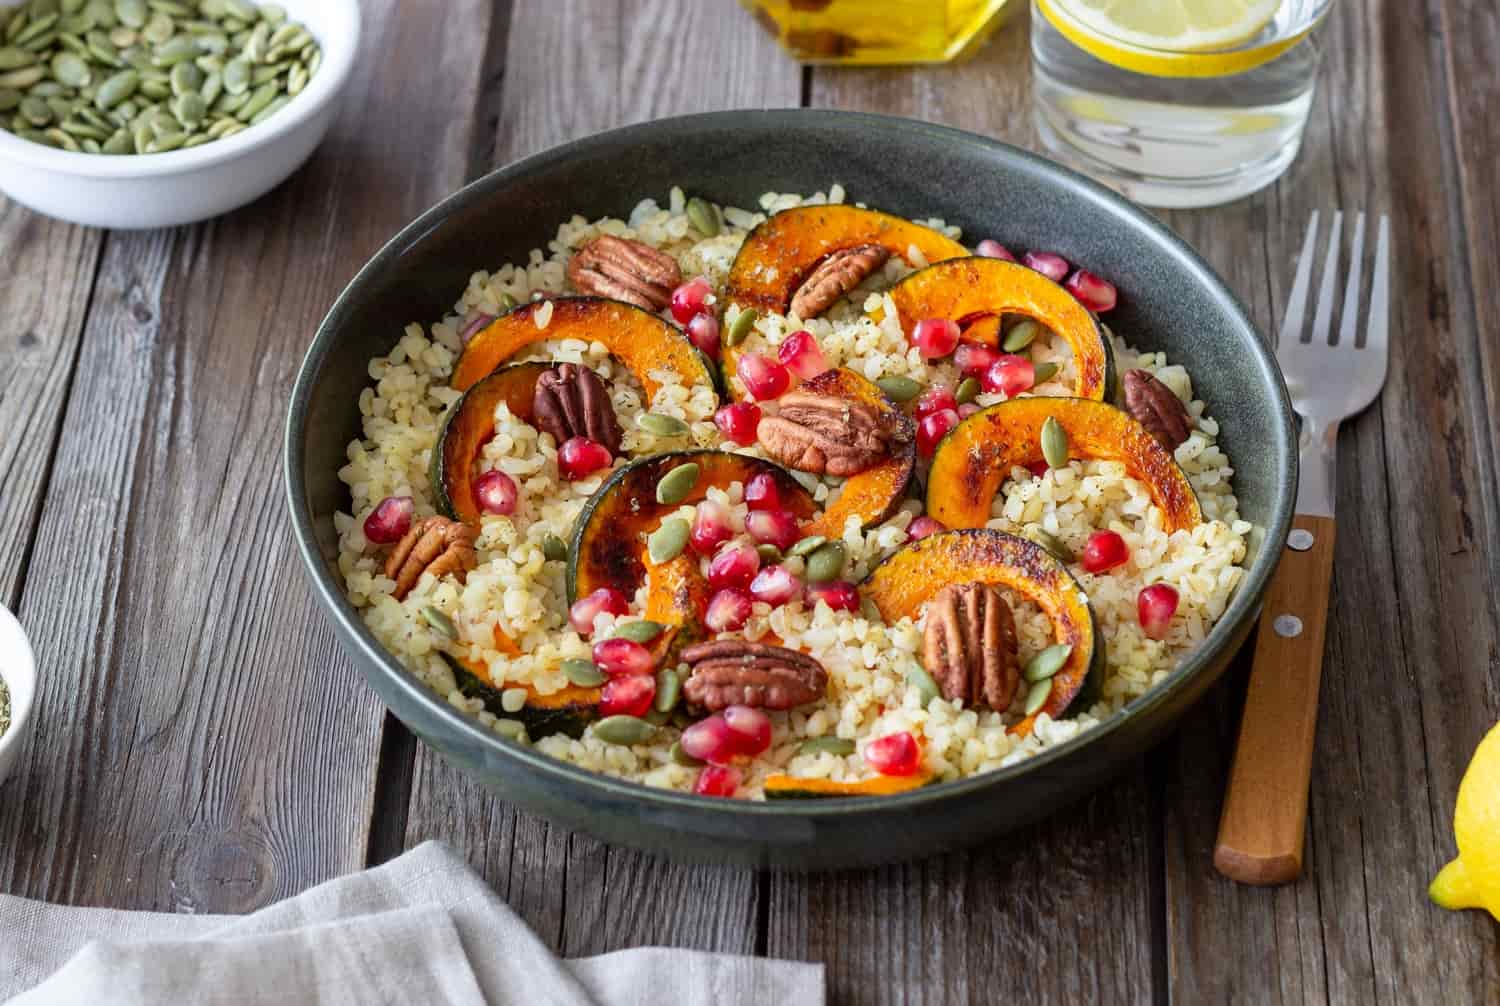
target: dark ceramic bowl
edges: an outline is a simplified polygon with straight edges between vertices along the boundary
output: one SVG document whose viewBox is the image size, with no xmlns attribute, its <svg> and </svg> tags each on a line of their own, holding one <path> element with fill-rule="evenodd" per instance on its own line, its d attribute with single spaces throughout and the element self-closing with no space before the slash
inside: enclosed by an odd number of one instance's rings
<svg viewBox="0 0 1500 1006">
<path fill-rule="evenodd" d="M 610 841 L 695 859 L 809 868 L 845 867 L 908 858 L 956 847 L 1037 819 L 1099 785 L 1158 740 L 1222 672 L 1249 630 L 1279 549 L 1290 518 L 1297 480 L 1292 415 L 1278 369 L 1234 295 L 1190 248 L 1124 199 L 1047 161 L 984 137 L 907 120 L 836 112 L 786 110 L 708 114 L 640 124 L 574 142 L 498 170 L 442 202 L 402 231 L 364 267 L 338 299 L 317 333 L 297 380 L 286 433 L 286 479 L 295 535 L 318 598 L 373 688 L 407 727 L 507 800 Z M 1221 444 L 1234 461 L 1242 515 L 1257 526 L 1245 578 L 1205 645 L 1159 686 L 1098 728 L 1016 766 L 894 797 L 768 803 L 715 800 L 653 789 L 583 770 L 500 738 L 429 691 L 379 645 L 343 594 L 332 514 L 350 503 L 337 475 L 348 443 L 360 435 L 357 398 L 368 380 L 366 360 L 390 350 L 407 322 L 437 320 L 453 307 L 473 270 L 520 259 L 553 236 L 557 223 L 575 214 L 624 216 L 646 194 L 662 199 L 673 184 L 723 203 L 751 207 L 764 191 L 811 192 L 842 182 L 852 200 L 917 219 L 936 216 L 960 225 L 970 242 L 990 235 L 1013 247 L 1046 247 L 1115 281 L 1124 295 L 1109 323 L 1138 346 L 1164 350 L 1191 370 L 1196 390 L 1222 424 Z"/>
</svg>

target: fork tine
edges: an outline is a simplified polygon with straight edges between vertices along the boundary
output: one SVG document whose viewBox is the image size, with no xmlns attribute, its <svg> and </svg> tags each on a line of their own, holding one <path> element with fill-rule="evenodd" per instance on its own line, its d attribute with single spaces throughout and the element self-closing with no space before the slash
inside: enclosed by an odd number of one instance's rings
<svg viewBox="0 0 1500 1006">
<path fill-rule="evenodd" d="M 1335 211 L 1319 291 L 1311 339 L 1314 345 L 1329 345 L 1329 336 L 1334 305 L 1340 245 L 1342 213 Z"/>
<path fill-rule="evenodd" d="M 1376 350 L 1384 356 L 1388 354 L 1390 244 L 1389 239 L 1389 217 L 1383 214 L 1380 219 L 1365 345 L 1367 349 Z"/>
<path fill-rule="evenodd" d="M 1305 313 L 1319 220 L 1319 211 L 1315 210 L 1311 214 L 1307 231 L 1299 258 L 1293 287 L 1288 299 L 1286 312 L 1278 339 L 1278 345 L 1287 346 L 1299 341 Z"/>
<path fill-rule="evenodd" d="M 1356 348 L 1356 335 L 1362 275 L 1363 247 L 1365 231 L 1365 214 L 1361 211 L 1356 217 L 1349 270 L 1346 282 L 1338 341 L 1338 345 L 1351 349 Z"/>
</svg>

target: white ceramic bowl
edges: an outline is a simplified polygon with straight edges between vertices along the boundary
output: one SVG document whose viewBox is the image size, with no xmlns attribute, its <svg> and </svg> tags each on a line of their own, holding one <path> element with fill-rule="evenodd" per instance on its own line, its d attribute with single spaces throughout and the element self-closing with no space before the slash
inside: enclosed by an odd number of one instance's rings
<svg viewBox="0 0 1500 1006">
<path fill-rule="evenodd" d="M 32 143 L 0 129 L 0 188 L 12 199 L 47 215 L 88 226 L 128 229 L 167 227 L 209 219 L 251 202 L 280 183 L 305 162 L 326 134 L 336 112 L 336 99 L 347 81 L 358 50 L 361 22 L 357 0 L 278 0 L 293 19 L 304 23 L 323 49 L 323 66 L 301 94 L 269 119 L 232 137 L 185 150 L 150 155 L 116 156 L 74 153 Z M 0 9 L 17 5 L 18 0 L 0 0 Z"/>
<path fill-rule="evenodd" d="M 0 605 L 0 674 L 10 694 L 11 706 L 11 726 L 0 738 L 0 785 L 3 785 L 12 767 L 19 757 L 25 736 L 31 725 L 31 714 L 34 703 L 37 679 L 34 657 L 26 636 L 17 620 L 6 608 Z"/>
</svg>

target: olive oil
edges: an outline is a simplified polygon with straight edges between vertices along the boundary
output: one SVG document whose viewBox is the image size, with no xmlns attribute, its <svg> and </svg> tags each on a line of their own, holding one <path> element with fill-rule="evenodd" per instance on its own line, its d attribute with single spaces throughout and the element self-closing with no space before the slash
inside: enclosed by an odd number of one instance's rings
<svg viewBox="0 0 1500 1006">
<path fill-rule="evenodd" d="M 860 65 L 949 62 L 970 56 L 1000 23 L 1008 0 L 740 0 L 762 26 L 798 60 L 809 63 Z"/>
</svg>

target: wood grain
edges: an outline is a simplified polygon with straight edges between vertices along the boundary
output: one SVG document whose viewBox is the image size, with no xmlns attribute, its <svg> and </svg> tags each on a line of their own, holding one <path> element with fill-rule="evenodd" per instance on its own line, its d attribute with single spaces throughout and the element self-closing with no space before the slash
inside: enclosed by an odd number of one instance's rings
<svg viewBox="0 0 1500 1006">
<path fill-rule="evenodd" d="M 580 0 L 517 0 L 509 27 L 493 162 L 501 164 L 567 140 L 623 124 L 667 115 L 737 107 L 796 105 L 802 72 L 733 5 L 681 0 L 633 0 L 609 6 Z M 510 807 L 418 745 L 406 837 L 409 846 L 434 837 L 457 847 L 554 949 L 572 955 L 599 953 L 631 945 L 656 944 L 749 953 L 755 952 L 762 909 L 761 888 L 752 870 L 678 866 L 652 856 L 608 847 Z"/>
<path fill-rule="evenodd" d="M 311 332 L 337 290 L 396 227 L 461 180 L 468 153 L 468 133 L 448 115 L 455 95 L 475 94 L 478 58 L 465 58 L 466 47 L 483 44 L 467 29 L 488 7 L 476 0 L 451 21 L 387 0 L 367 5 L 366 46 L 334 132 L 315 159 L 290 182 L 256 204 L 208 226 L 108 237 L 20 607 L 41 658 L 39 734 L 0 810 L 0 878 L 0 889 L 64 902 L 196 912 L 235 912 L 251 909 L 363 864 L 382 712 L 342 654 L 308 593 L 290 545 L 280 473 L 281 435 L 289 389 Z M 402 79 L 421 72 L 430 87 L 413 90 Z"/>
</svg>

